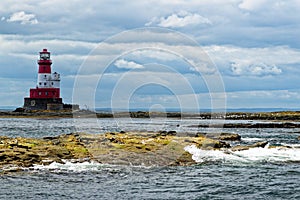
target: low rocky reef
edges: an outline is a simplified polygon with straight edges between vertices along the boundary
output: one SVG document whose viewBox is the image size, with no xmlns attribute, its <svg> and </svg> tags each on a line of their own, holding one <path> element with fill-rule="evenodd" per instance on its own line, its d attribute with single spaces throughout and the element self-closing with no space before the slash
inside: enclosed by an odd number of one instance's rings
<svg viewBox="0 0 300 200">
<path fill-rule="evenodd" d="M 64 163 L 66 160 L 74 162 L 94 161 L 105 164 L 128 165 L 161 166 L 183 166 L 196 164 L 191 155 L 183 149 L 189 145 L 196 145 L 198 148 L 210 150 L 217 149 L 230 149 L 233 151 L 240 151 L 255 147 L 264 147 L 268 142 L 262 142 L 246 146 L 239 146 L 231 147 L 230 141 L 238 141 L 241 139 L 240 135 L 232 133 L 208 134 L 201 133 L 195 134 L 178 134 L 174 131 L 162 131 L 160 132 L 132 132 L 128 133 L 122 132 L 114 132 L 102 134 L 71 133 L 53 137 L 35 138 L 12 138 L 4 136 L 0 136 L 0 174 L 10 171 L 16 171 L 33 166 L 37 164 L 48 165 L 53 162 Z"/>
<path fill-rule="evenodd" d="M 269 121 L 271 122 L 257 123 L 229 123 L 225 122 L 224 124 L 208 124 L 190 125 L 190 127 L 199 128 L 253 128 L 257 129 L 264 128 L 300 128 L 300 123 L 288 122 L 275 122 Z"/>
<path fill-rule="evenodd" d="M 52 118 L 50 117 L 60 118 L 92 118 L 96 117 L 99 118 L 122 118 L 126 117 L 137 118 L 153 118 L 157 117 L 178 118 L 185 118 L 208 119 L 216 119 L 239 120 L 266 120 L 289 121 L 295 121 L 300 120 L 300 111 L 291 111 L 269 112 L 259 112 L 255 113 L 241 112 L 217 113 L 192 113 L 170 112 L 149 112 L 145 111 L 125 112 L 118 112 L 114 113 L 104 112 L 96 112 L 88 110 L 75 110 L 73 111 L 69 109 L 56 111 L 50 110 L 34 110 L 26 111 L 23 109 L 18 108 L 14 111 L 0 111 L 0 117 L 29 117 L 33 118 L 37 117 L 40 118 L 45 117 Z"/>
</svg>

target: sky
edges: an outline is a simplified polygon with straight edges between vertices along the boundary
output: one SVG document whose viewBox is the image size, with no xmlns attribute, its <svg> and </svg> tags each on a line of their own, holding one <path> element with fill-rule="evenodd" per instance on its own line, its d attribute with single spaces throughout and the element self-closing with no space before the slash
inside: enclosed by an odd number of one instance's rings
<svg viewBox="0 0 300 200">
<path fill-rule="evenodd" d="M 300 1 L 296 0 L 170 0 L 127 1 L 113 0 L 73 0 L 69 1 L 49 0 L 40 1 L 34 0 L 0 0 L 0 106 L 22 106 L 24 97 L 29 96 L 29 88 L 36 88 L 38 52 L 45 48 L 50 51 L 53 63 L 52 70 L 61 73 L 61 95 L 66 103 L 78 103 L 83 107 L 146 108 L 150 110 L 173 108 L 201 109 L 214 108 L 218 109 L 239 108 L 300 108 L 300 39 Z"/>
</svg>

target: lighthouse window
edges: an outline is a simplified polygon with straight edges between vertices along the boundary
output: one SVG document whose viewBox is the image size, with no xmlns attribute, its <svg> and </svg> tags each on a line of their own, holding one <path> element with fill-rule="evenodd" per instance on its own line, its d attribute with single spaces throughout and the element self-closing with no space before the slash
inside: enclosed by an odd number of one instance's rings
<svg viewBox="0 0 300 200">
<path fill-rule="evenodd" d="M 50 54 L 46 53 L 41 53 L 40 56 L 41 59 L 45 60 L 50 58 Z"/>
<path fill-rule="evenodd" d="M 51 82 L 52 85 L 55 83 Z"/>
<path fill-rule="evenodd" d="M 47 83 L 44 83 L 45 86 Z"/>
<path fill-rule="evenodd" d="M 39 85 L 41 85 L 41 82 L 39 82 Z"/>
<path fill-rule="evenodd" d="M 47 76 L 48 75 L 44 75 L 45 79 Z"/>
</svg>

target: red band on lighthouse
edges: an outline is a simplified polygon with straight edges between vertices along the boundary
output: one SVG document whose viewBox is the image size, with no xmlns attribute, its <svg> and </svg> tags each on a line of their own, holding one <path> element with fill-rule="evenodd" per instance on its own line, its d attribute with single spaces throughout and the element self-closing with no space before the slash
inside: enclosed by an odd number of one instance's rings
<svg viewBox="0 0 300 200">
<path fill-rule="evenodd" d="M 40 59 L 38 60 L 39 68 L 38 73 L 51 73 L 51 69 L 52 61 L 50 59 L 50 52 L 47 51 L 47 49 L 43 49 L 42 53 L 41 51 L 40 54 Z"/>
<path fill-rule="evenodd" d="M 39 65 L 39 68 L 38 73 L 49 73 L 50 74 L 51 73 L 51 69 L 50 65 Z"/>
</svg>

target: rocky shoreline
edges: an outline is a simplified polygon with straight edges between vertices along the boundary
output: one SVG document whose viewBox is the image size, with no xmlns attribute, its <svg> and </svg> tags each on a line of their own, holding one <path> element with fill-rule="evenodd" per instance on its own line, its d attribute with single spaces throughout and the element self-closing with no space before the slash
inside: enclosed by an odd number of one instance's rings
<svg viewBox="0 0 300 200">
<path fill-rule="evenodd" d="M 0 136 L 0 174 L 16 171 L 22 171 L 22 168 L 29 168 L 35 165 L 48 165 L 53 162 L 64 163 L 66 160 L 74 162 L 94 161 L 100 163 L 106 164 L 127 165 L 160 166 L 183 166 L 196 164 L 192 157 L 192 155 L 184 150 L 185 146 L 195 145 L 199 148 L 207 150 L 222 150 L 241 151 L 256 147 L 265 147 L 268 142 L 261 142 L 245 146 L 236 145 L 231 147 L 229 141 L 241 141 L 240 135 L 231 133 L 222 133 L 211 135 L 207 135 L 200 133 L 192 135 L 183 134 L 177 134 L 175 131 L 163 132 L 114 132 L 102 134 L 95 134 L 77 133 L 65 134 L 54 137 L 34 138 L 12 138 L 4 136 Z"/>
<path fill-rule="evenodd" d="M 14 111 L 0 111 L 0 118 L 11 117 L 17 117 L 40 118 L 45 117 L 52 118 L 50 117 L 63 118 L 72 118 L 76 117 L 87 118 L 93 117 L 102 118 L 120 118 L 124 117 L 139 118 L 153 118 L 157 117 L 180 118 L 186 118 L 209 119 L 215 119 L 238 120 L 264 120 L 287 121 L 300 121 L 300 111 L 291 111 L 269 112 L 260 112 L 254 113 L 240 112 L 218 113 L 191 113 L 169 112 L 148 112 L 144 111 L 128 112 L 107 113 L 101 112 L 95 112 L 87 110 L 77 110 L 73 111 L 69 110 L 53 111 L 48 110 L 40 111 L 25 111 L 21 109 L 17 109 Z"/>
<path fill-rule="evenodd" d="M 40 118 L 38 119 L 49 118 L 130 118 L 168 118 L 191 119 L 199 119 L 199 121 L 205 119 L 224 119 L 223 123 L 219 124 L 202 124 L 190 125 L 190 127 L 201 128 L 254 128 L 258 129 L 263 128 L 300 128 L 300 112 L 296 111 L 273 112 L 261 113 L 227 113 L 225 116 L 219 113 L 202 113 L 198 114 L 192 113 L 180 113 L 146 112 L 142 111 L 132 112 L 121 112 L 112 114 L 110 113 L 98 113 L 86 110 L 78 110 L 73 112 L 69 110 L 55 111 L 49 111 L 33 111 L 27 112 L 5 111 L 0 111 L 0 118 Z M 250 122 L 244 123 L 231 123 L 226 120 L 247 120 Z M 259 120 L 262 122 L 256 122 L 252 120 Z"/>
</svg>

